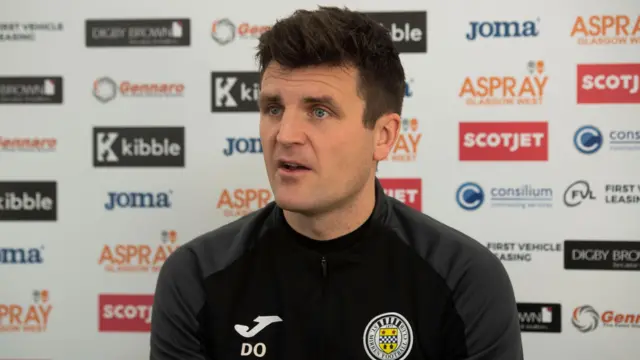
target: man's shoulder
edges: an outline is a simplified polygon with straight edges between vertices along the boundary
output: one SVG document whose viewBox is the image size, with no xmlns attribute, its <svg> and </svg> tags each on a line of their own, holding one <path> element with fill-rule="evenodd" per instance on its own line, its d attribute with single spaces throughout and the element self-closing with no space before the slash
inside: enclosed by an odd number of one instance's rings
<svg viewBox="0 0 640 360">
<path fill-rule="evenodd" d="M 400 238 L 407 244 L 441 276 L 452 290 L 458 285 L 458 281 L 469 271 L 479 271 L 487 275 L 496 274 L 505 275 L 504 267 L 498 258 L 479 241 L 467 234 L 426 214 L 412 208 L 394 199 L 390 199 L 392 211 L 392 228 Z"/>
<path fill-rule="evenodd" d="M 196 237 L 182 245 L 168 257 L 167 262 L 197 262 L 202 277 L 205 278 L 214 273 L 224 269 L 236 260 L 250 247 L 255 236 L 264 230 L 265 223 L 273 213 L 276 204 L 272 202 L 264 207 Z"/>
</svg>

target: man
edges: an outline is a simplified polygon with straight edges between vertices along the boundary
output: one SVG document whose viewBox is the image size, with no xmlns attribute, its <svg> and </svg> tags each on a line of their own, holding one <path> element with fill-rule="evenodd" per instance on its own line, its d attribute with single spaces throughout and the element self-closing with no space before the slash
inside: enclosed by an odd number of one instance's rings
<svg viewBox="0 0 640 360">
<path fill-rule="evenodd" d="M 398 136 L 404 91 L 404 70 L 387 30 L 366 16 L 346 10 L 322 7 L 316 11 L 297 11 L 290 17 L 278 22 L 260 38 L 257 56 L 261 69 L 260 132 L 266 168 L 275 201 L 262 209 L 193 240 L 179 248 L 167 260 L 159 274 L 153 310 L 150 360 L 310 359 L 523 360 L 515 298 L 508 276 L 500 261 L 478 242 L 385 195 L 375 175 L 378 162 L 386 158 Z"/>
</svg>

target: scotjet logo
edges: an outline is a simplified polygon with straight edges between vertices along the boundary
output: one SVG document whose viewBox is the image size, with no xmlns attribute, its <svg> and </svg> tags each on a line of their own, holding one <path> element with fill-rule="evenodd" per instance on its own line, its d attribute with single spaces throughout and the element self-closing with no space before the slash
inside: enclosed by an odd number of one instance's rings
<svg viewBox="0 0 640 360">
<path fill-rule="evenodd" d="M 548 122 L 460 122 L 459 127 L 459 161 L 548 161 Z"/>
<path fill-rule="evenodd" d="M 264 25 L 253 25 L 245 22 L 241 23 L 237 26 L 229 19 L 225 18 L 220 20 L 214 21 L 212 25 L 211 34 L 212 38 L 220 45 L 225 45 L 230 43 L 236 39 L 257 39 L 265 32 L 269 30 L 272 26 Z"/>
<path fill-rule="evenodd" d="M 223 151 L 224 156 L 231 156 L 237 154 L 256 154 L 263 153 L 263 150 L 260 138 L 227 138 L 227 147 Z"/>
<path fill-rule="evenodd" d="M 640 103 L 640 63 L 629 63 L 625 64 L 581 64 L 577 65 L 577 104 L 617 104 Z"/>
<path fill-rule="evenodd" d="M 487 21 L 481 22 L 469 22 L 470 27 L 469 31 L 466 35 L 466 39 L 470 41 L 474 41 L 479 38 L 510 38 L 537 37 L 539 34 L 539 27 L 540 20 L 539 18 L 534 21 L 495 21 L 491 22 Z"/>
<path fill-rule="evenodd" d="M 31 303 L 0 303 L 0 333 L 37 332 L 46 332 L 53 307 L 50 303 L 50 295 L 48 290 L 34 290 L 31 295 Z"/>
<path fill-rule="evenodd" d="M 379 179 L 380 183 L 383 188 L 386 195 L 392 197 L 418 211 L 422 211 L 422 196 L 421 192 L 422 186 L 421 178 L 388 178 L 386 179 Z"/>
<path fill-rule="evenodd" d="M 458 95 L 468 105 L 541 105 L 544 97 L 544 91 L 548 81 L 548 76 L 544 75 L 545 65 L 543 61 L 529 61 L 526 68 L 530 75 L 518 76 L 502 76 L 490 75 L 474 77 L 466 77 L 463 82 Z"/>
<path fill-rule="evenodd" d="M 44 251 L 44 245 L 39 248 L 18 248 L 0 247 L 0 265 L 5 264 L 9 264 L 13 265 L 18 264 L 25 265 L 42 264 L 44 261 L 43 255 Z"/>
<path fill-rule="evenodd" d="M 577 17 L 571 30 L 570 36 L 576 39 L 579 45 L 636 45 L 640 44 L 640 15 L 635 16 L 621 15 L 595 15 L 587 17 L 579 16 Z"/>
<path fill-rule="evenodd" d="M 63 104 L 63 78 L 58 76 L 52 76 L 50 77 L 0 77 L 0 104 Z"/>
<path fill-rule="evenodd" d="M 108 77 L 103 77 L 94 81 L 93 88 L 93 94 L 96 99 L 103 103 L 107 103 L 114 99 L 118 96 L 136 98 L 167 98 L 184 97 L 185 85 L 181 83 L 155 83 L 151 82 L 143 83 L 139 83 L 128 81 L 124 81 L 118 84 L 112 79 Z"/>
<path fill-rule="evenodd" d="M 57 221 L 57 183 L 53 181 L 36 181 L 34 182 L 0 182 L 0 221 Z"/>
<path fill-rule="evenodd" d="M 98 265 L 104 268 L 105 272 L 133 273 L 148 272 L 157 273 L 166 260 L 168 256 L 174 252 L 178 247 L 177 240 L 177 232 L 173 230 L 165 230 L 160 233 L 160 240 L 157 245 L 141 244 L 128 244 L 104 245 L 100 254 Z"/>
<path fill-rule="evenodd" d="M 104 205 L 105 209 L 111 211 L 117 209 L 129 209 L 127 208 L 138 209 L 140 208 L 145 209 L 167 209 L 172 207 L 171 197 L 174 193 L 170 190 L 166 192 L 159 192 L 155 193 L 151 192 L 107 192 L 107 201 Z"/>
<path fill-rule="evenodd" d="M 185 167 L 185 127 L 93 127 L 93 141 L 94 167 Z"/>
<path fill-rule="evenodd" d="M 415 11 L 413 12 L 363 12 L 389 30 L 393 42 L 399 53 L 427 53 L 427 11 Z"/>
<path fill-rule="evenodd" d="M 99 332 L 150 332 L 153 299 L 153 295 L 149 294 L 100 294 L 98 304 L 100 316 L 99 321 Z"/>
<path fill-rule="evenodd" d="M 86 20 L 86 47 L 154 47 L 177 46 L 190 46 L 190 19 L 182 18 L 184 19 L 125 19 L 103 20 Z"/>
<path fill-rule="evenodd" d="M 258 102 L 260 90 L 260 78 L 258 72 L 212 72 L 211 76 L 212 94 L 212 112 L 259 112 Z"/>
<path fill-rule="evenodd" d="M 64 30 L 63 23 L 59 22 L 29 22 L 25 23 L 13 22 L 0 22 L 0 42 L 32 41 L 36 41 L 36 34 L 44 32 L 60 32 Z"/>
</svg>

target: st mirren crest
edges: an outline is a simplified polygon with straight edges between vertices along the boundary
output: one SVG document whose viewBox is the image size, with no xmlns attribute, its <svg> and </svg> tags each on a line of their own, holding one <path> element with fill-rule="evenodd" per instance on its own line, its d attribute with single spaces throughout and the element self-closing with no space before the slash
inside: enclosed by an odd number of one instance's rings
<svg viewBox="0 0 640 360">
<path fill-rule="evenodd" d="M 411 326 L 407 320 L 402 315 L 392 312 L 388 312 L 377 316 L 370 321 L 366 327 L 363 336 L 364 346 L 368 356 L 373 360 L 403 360 L 408 356 L 412 348 L 414 338 Z"/>
</svg>

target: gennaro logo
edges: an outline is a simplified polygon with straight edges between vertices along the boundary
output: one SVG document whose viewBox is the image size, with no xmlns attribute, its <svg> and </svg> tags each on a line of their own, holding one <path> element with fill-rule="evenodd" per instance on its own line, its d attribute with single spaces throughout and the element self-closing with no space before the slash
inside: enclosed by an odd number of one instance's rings
<svg viewBox="0 0 640 360">
<path fill-rule="evenodd" d="M 223 151 L 224 156 L 230 156 L 236 154 L 254 154 L 263 153 L 263 150 L 260 138 L 246 138 L 241 137 L 237 138 L 227 138 L 227 147 Z"/>
<path fill-rule="evenodd" d="M 564 268 L 570 270 L 617 270 L 640 271 L 640 242 L 635 241 L 595 240 L 565 240 Z"/>
<path fill-rule="evenodd" d="M 96 99 L 103 103 L 107 103 L 115 99 L 117 95 L 125 97 L 144 98 L 167 98 L 180 97 L 184 96 L 185 86 L 183 83 L 157 83 L 153 82 L 139 83 L 128 81 L 124 81 L 119 84 L 109 77 L 103 77 L 94 81 L 93 88 L 93 94 Z"/>
<path fill-rule="evenodd" d="M 18 248 L 0 247 L 0 264 L 41 264 L 44 262 L 43 255 L 44 250 L 44 246 L 38 248 Z"/>
<path fill-rule="evenodd" d="M 260 91 L 260 76 L 258 72 L 212 72 L 211 76 L 212 94 L 212 112 L 258 112 L 259 108 L 258 103 Z"/>
<path fill-rule="evenodd" d="M 6 137 L 0 136 L 0 152 L 55 152 L 57 145 L 57 138 L 32 137 Z"/>
<path fill-rule="evenodd" d="M 362 12 L 379 23 L 390 31 L 390 34 L 396 48 L 401 53 L 427 53 L 427 11 L 414 11 L 412 12 Z"/>
<path fill-rule="evenodd" d="M 172 207 L 171 198 L 173 194 L 172 190 L 165 192 L 107 192 L 107 201 L 104 205 L 105 209 L 110 211 L 117 209 L 167 209 Z"/>
<path fill-rule="evenodd" d="M 600 317 L 598 313 L 592 306 L 588 305 L 584 305 L 574 309 L 571 321 L 572 323 L 580 332 L 585 333 L 593 331 L 597 329 L 599 324 L 599 319 Z"/>
<path fill-rule="evenodd" d="M 483 190 L 478 184 L 471 182 L 467 182 L 459 186 L 456 195 L 456 201 L 461 208 L 468 211 L 472 211 L 478 209 L 484 202 L 485 195 Z"/>
<path fill-rule="evenodd" d="M 44 32 L 60 32 L 64 30 L 63 22 L 27 22 L 23 23 L 15 22 L 0 22 L 0 42 L 31 41 L 36 41 L 36 34 Z"/>
<path fill-rule="evenodd" d="M 582 333 L 586 333 L 594 331 L 601 327 L 607 329 L 615 328 L 636 331 L 640 330 L 640 313 L 626 313 L 609 310 L 599 313 L 592 305 L 582 305 L 584 306 L 579 306 L 574 309 L 571 321 L 575 328 Z"/>
<path fill-rule="evenodd" d="M 623 104 L 640 103 L 640 63 L 620 63 L 616 64 L 577 64 L 577 104 Z"/>
<path fill-rule="evenodd" d="M 473 42 L 479 38 L 510 38 L 537 37 L 539 34 L 539 27 L 540 19 L 538 18 L 534 21 L 481 21 L 469 21 L 470 29 L 466 35 L 466 39 Z"/>
<path fill-rule="evenodd" d="M 578 180 L 567 187 L 564 194 L 564 204 L 568 207 L 575 207 L 579 205 L 583 202 L 587 200 L 595 200 L 596 198 L 593 193 L 588 182 L 584 180 Z"/>
<path fill-rule="evenodd" d="M 562 315 L 562 309 L 561 304 L 556 303 L 552 304 L 540 303 L 517 303 L 517 307 L 520 323 L 520 330 L 523 332 L 536 332 L 561 333 L 562 323 L 561 319 Z"/>
<path fill-rule="evenodd" d="M 185 167 L 185 127 L 94 127 L 93 132 L 93 141 L 94 167 Z"/>
<path fill-rule="evenodd" d="M 0 104 L 63 104 L 63 78 L 58 76 L 51 76 L 49 77 L 0 77 Z"/>
<path fill-rule="evenodd" d="M 36 181 L 32 182 L 0 182 L 0 221 L 57 221 L 57 183 L 53 181 Z"/>
<path fill-rule="evenodd" d="M 575 146 L 578 151 L 584 154 L 592 154 L 598 151 L 601 147 L 603 143 L 603 138 L 602 134 L 598 128 L 594 126 L 588 125 L 580 128 L 575 132 L 573 141 Z"/>
<path fill-rule="evenodd" d="M 225 45 L 230 43 L 237 39 L 257 39 L 265 32 L 269 30 L 272 27 L 268 25 L 253 25 L 245 22 L 241 23 L 237 26 L 228 18 L 214 21 L 212 24 L 211 35 L 216 42 L 221 45 Z"/>
<path fill-rule="evenodd" d="M 179 19 L 132 19 L 86 20 L 86 47 L 155 47 L 178 46 L 190 46 L 190 19 L 181 18 Z"/>
</svg>

